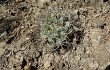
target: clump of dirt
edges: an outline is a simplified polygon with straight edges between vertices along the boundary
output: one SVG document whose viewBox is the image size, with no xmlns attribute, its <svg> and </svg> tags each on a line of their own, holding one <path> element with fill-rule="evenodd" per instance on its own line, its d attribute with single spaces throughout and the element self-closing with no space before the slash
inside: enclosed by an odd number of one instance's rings
<svg viewBox="0 0 110 70">
<path fill-rule="evenodd" d="M 0 70 L 52 70 L 110 70 L 110 19 L 110 1 L 108 0 L 79 0 L 30 0 L 1 0 L 0 3 Z M 43 22 L 42 25 L 47 22 L 48 18 L 47 20 L 49 14 L 59 15 L 60 14 L 69 19 L 66 20 L 65 18 L 64 22 L 71 25 L 74 30 L 75 31 L 71 33 L 66 35 L 67 37 L 63 38 L 62 45 L 50 47 L 48 44 L 47 40 L 42 39 L 40 28 L 41 28 L 41 22 Z M 55 20 L 51 22 L 57 21 L 57 19 L 53 19 Z"/>
</svg>

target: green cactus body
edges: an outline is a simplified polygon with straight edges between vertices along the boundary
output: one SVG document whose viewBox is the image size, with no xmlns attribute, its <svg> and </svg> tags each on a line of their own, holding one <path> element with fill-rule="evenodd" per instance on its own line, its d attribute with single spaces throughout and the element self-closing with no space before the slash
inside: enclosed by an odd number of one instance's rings
<svg viewBox="0 0 110 70">
<path fill-rule="evenodd" d="M 68 34 L 69 34 L 74 31 L 72 30 L 74 29 L 70 28 L 70 24 L 66 22 L 68 21 L 67 18 L 66 18 L 62 15 L 56 15 L 58 16 L 52 15 L 54 16 L 49 16 L 47 22 L 41 23 L 41 36 L 43 39 L 47 39 L 48 40 L 48 44 L 51 46 L 58 46 L 62 44 L 62 41 L 66 40 Z"/>
</svg>

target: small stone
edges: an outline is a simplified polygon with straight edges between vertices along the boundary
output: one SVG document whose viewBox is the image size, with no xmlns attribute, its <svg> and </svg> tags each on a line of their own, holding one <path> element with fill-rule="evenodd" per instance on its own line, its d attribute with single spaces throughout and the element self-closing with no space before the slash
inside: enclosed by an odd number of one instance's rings
<svg viewBox="0 0 110 70">
<path fill-rule="evenodd" d="M 47 4 L 51 1 L 49 0 L 39 0 L 38 3 L 38 7 L 41 8 L 45 8 L 47 6 L 45 5 L 49 5 Z"/>
<path fill-rule="evenodd" d="M 89 64 L 89 68 L 95 70 L 97 69 L 99 65 L 98 62 L 94 61 L 95 60 L 90 60 L 88 64 Z"/>
<path fill-rule="evenodd" d="M 5 52 L 5 56 L 8 57 L 12 54 L 12 51 L 10 50 L 6 50 Z"/>
<path fill-rule="evenodd" d="M 108 44 L 106 48 L 107 48 L 107 49 L 110 54 L 110 44 Z"/>
<path fill-rule="evenodd" d="M 0 48 L 6 45 L 6 43 L 4 42 L 0 42 Z"/>
<path fill-rule="evenodd" d="M 0 57 L 4 54 L 5 50 L 5 49 L 0 48 Z"/>
<path fill-rule="evenodd" d="M 79 61 L 81 59 L 80 56 L 75 56 L 75 60 Z"/>
<path fill-rule="evenodd" d="M 46 61 L 45 63 L 44 61 L 44 66 L 46 70 L 49 66 L 50 68 L 50 61 Z"/>
<path fill-rule="evenodd" d="M 30 66 L 27 64 L 28 65 L 24 66 L 24 70 L 30 70 Z"/>
<path fill-rule="evenodd" d="M 22 55 L 21 52 L 17 52 L 19 53 L 16 53 L 15 57 L 17 62 L 20 63 L 22 63 L 23 59 L 24 60 Z"/>
<path fill-rule="evenodd" d="M 103 20 L 102 20 L 97 23 L 97 27 L 103 29 L 106 24 L 105 24 Z"/>
<path fill-rule="evenodd" d="M 18 3 L 19 3 L 23 1 L 24 0 L 15 0 L 17 4 Z"/>
<path fill-rule="evenodd" d="M 43 3 L 48 2 L 50 2 L 50 0 L 38 0 Z"/>
<path fill-rule="evenodd" d="M 28 40 L 31 39 L 27 37 L 24 39 Z"/>
<path fill-rule="evenodd" d="M 5 30 L 4 32 L 0 34 L 0 38 L 6 36 L 7 34 L 7 32 Z"/>
<path fill-rule="evenodd" d="M 79 11 L 81 15 L 86 16 L 88 15 L 88 12 L 86 8 L 80 8 Z"/>
<path fill-rule="evenodd" d="M 77 47 L 76 52 L 77 55 L 80 55 L 85 53 L 85 48 L 83 47 Z"/>
<path fill-rule="evenodd" d="M 21 26 L 22 30 L 24 27 L 25 26 Z"/>
<path fill-rule="evenodd" d="M 36 51 L 38 52 L 34 52 L 32 56 L 35 58 L 39 58 L 41 54 L 39 53 L 41 52 Z"/>
</svg>

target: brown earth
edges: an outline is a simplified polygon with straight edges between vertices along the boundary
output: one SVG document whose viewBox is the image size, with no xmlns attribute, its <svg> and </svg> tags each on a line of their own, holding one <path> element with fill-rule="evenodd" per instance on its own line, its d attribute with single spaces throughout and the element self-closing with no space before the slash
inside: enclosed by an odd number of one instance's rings
<svg viewBox="0 0 110 70">
<path fill-rule="evenodd" d="M 110 1 L 108 0 L 1 0 L 0 3 L 0 70 L 110 70 Z M 65 47 L 61 47 L 55 50 L 43 44 L 41 39 L 40 36 L 40 22 L 46 19 L 42 17 L 49 14 L 49 12 L 57 13 L 62 13 L 66 16 L 70 16 L 70 21 L 73 21 L 73 18 L 78 21 L 79 25 L 80 23 L 79 31 L 76 31 L 75 36 L 75 38 L 72 38 L 72 43 L 71 47 L 67 46 Z"/>
</svg>

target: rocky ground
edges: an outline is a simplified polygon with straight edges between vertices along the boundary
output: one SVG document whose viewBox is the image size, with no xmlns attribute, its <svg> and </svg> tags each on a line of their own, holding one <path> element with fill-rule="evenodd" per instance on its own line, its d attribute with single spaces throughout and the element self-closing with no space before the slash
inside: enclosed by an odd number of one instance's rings
<svg viewBox="0 0 110 70">
<path fill-rule="evenodd" d="M 108 0 L 1 0 L 0 3 L 0 70 L 110 70 L 110 1 Z M 62 47 L 55 49 L 53 49 L 43 44 L 40 35 L 40 25 L 41 21 L 46 20 L 45 15 L 49 15 L 49 12 L 58 14 L 59 13 L 63 13 L 63 15 L 67 16 L 71 19 L 67 21 L 70 21 L 71 23 L 76 22 L 72 20 L 74 19 L 78 21 L 77 22 L 77 23 L 81 25 L 76 29 L 75 37 L 71 38 L 72 42 L 71 46 Z"/>
</svg>

